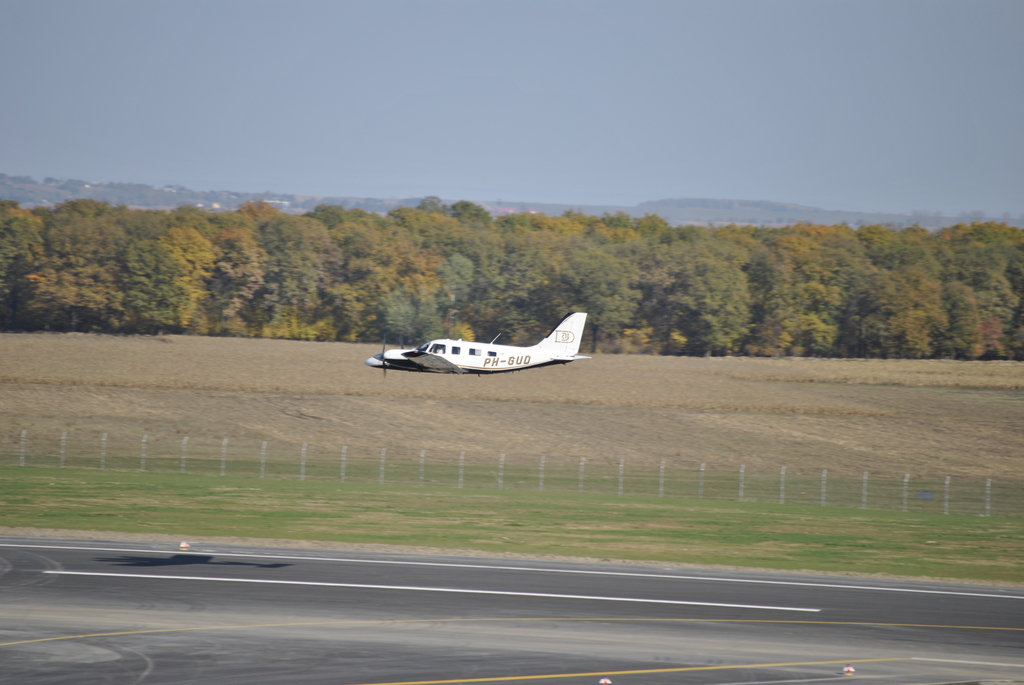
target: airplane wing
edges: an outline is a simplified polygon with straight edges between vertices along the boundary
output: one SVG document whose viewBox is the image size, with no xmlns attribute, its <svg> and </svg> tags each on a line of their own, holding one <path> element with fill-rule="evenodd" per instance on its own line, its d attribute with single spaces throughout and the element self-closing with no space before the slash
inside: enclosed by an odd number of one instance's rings
<svg viewBox="0 0 1024 685">
<path fill-rule="evenodd" d="M 447 373 L 466 374 L 466 370 L 438 355 L 428 353 L 416 352 L 403 354 L 412 363 L 423 368 L 428 371 L 443 373 Z"/>
</svg>

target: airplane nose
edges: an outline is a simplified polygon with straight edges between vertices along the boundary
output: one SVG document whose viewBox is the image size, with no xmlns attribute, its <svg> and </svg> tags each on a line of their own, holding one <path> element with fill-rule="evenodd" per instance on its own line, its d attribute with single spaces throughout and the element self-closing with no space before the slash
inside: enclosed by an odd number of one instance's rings
<svg viewBox="0 0 1024 685">
<path fill-rule="evenodd" d="M 369 358 L 365 360 L 364 364 L 371 367 L 379 368 L 385 365 L 378 355 Z"/>
</svg>

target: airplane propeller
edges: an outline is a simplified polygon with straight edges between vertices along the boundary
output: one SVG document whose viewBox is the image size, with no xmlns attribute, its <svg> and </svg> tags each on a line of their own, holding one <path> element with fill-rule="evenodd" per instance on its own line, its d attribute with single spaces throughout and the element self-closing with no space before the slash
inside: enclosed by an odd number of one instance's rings
<svg viewBox="0 0 1024 685">
<path fill-rule="evenodd" d="M 382 379 L 386 380 L 387 363 L 384 357 L 384 354 L 386 350 L 386 336 L 382 340 L 382 349 L 381 353 L 382 371 Z"/>
</svg>

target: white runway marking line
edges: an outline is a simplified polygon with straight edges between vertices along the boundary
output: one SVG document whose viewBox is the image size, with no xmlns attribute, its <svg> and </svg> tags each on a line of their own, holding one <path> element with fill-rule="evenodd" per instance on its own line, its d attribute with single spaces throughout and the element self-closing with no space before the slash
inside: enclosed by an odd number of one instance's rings
<svg viewBox="0 0 1024 685">
<path fill-rule="evenodd" d="M 204 556 L 216 556 L 269 559 L 316 561 L 344 563 L 422 566 L 492 570 L 628 577 L 756 584 L 895 592 L 1024 600 L 1024 595 L 996 594 L 970 592 L 888 587 L 789 581 L 725 578 L 679 575 L 608 571 L 594 571 L 575 569 L 547 569 L 543 568 L 442 562 L 429 562 L 318 557 L 204 551 L 191 550 L 188 554 Z M 181 553 L 177 550 L 134 549 L 0 543 L 0 547 L 82 550 L 89 551 L 150 553 L 158 554 Z"/>
<path fill-rule="evenodd" d="M 547 593 L 483 590 L 410 586 L 397 586 L 347 583 L 227 578 L 146 574 L 61 571 L 46 570 L 42 573 L 61 575 L 122 578 L 137 578 L 248 583 L 386 590 L 410 591 L 528 597 L 587 600 L 592 601 L 628 602 L 658 604 L 752 609 L 818 613 L 822 609 L 689 601 L 578 595 Z"/>
<path fill-rule="evenodd" d="M 919 661 L 935 662 L 961 664 L 974 665 L 994 666 L 999 667 L 1007 667 L 1024 668 L 1024 664 L 1016 664 L 1000 663 L 973 661 L 928 658 L 912 657 L 912 660 Z"/>
</svg>

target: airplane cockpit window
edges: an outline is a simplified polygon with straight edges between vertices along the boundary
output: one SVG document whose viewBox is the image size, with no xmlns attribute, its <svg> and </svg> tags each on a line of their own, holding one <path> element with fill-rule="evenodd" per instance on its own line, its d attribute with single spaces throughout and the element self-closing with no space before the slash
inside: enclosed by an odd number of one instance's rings
<svg viewBox="0 0 1024 685">
<path fill-rule="evenodd" d="M 431 349 L 431 353 L 438 354 L 445 354 L 446 350 L 446 346 L 443 344 L 434 344 Z"/>
<path fill-rule="evenodd" d="M 494 351 L 488 351 L 488 356 L 491 357 L 496 357 L 497 355 L 498 354 Z"/>
<path fill-rule="evenodd" d="M 457 346 L 453 346 L 452 349 L 452 354 L 456 355 L 461 354 L 461 348 Z"/>
<path fill-rule="evenodd" d="M 469 355 L 474 356 L 480 356 L 480 350 L 474 348 L 470 348 L 469 351 Z"/>
<path fill-rule="evenodd" d="M 425 343 L 417 348 L 416 347 L 416 351 L 421 352 L 425 352 L 428 350 L 429 344 L 430 343 Z"/>
</svg>

